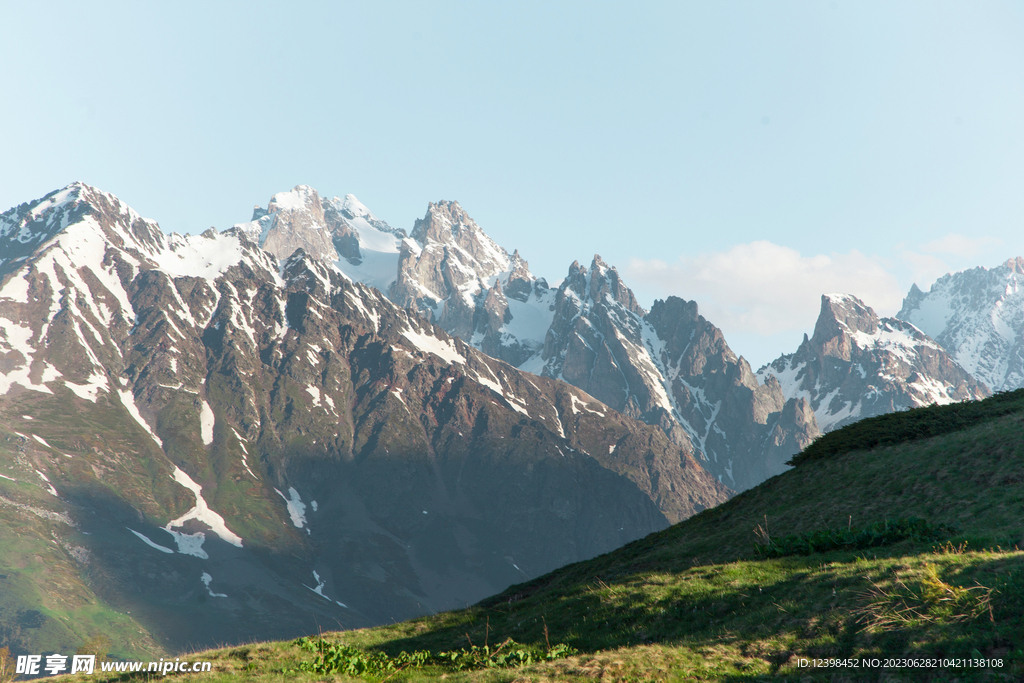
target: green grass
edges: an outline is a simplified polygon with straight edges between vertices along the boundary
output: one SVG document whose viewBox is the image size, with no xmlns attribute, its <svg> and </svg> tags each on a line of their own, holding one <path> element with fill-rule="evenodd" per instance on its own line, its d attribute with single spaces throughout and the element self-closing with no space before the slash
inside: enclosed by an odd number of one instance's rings
<svg viewBox="0 0 1024 683">
<path fill-rule="evenodd" d="M 64 547 L 82 545 L 82 537 L 65 525 L 8 504 L 0 504 L 0 642 L 22 652 L 73 652 L 81 643 L 97 634 L 107 634 L 114 645 L 113 650 L 120 657 L 138 656 L 161 649 L 131 617 L 115 610 L 99 598 L 80 576 L 80 567 L 65 554 Z M 47 502 L 28 499 L 33 510 L 42 513 Z M 18 483 L 8 487 L 0 485 L 0 495 L 9 496 Z"/>
<path fill-rule="evenodd" d="M 316 656 L 293 642 L 253 644 L 194 655 L 214 662 L 214 673 L 193 676 L 204 681 L 248 679 L 258 680 L 481 681 L 627 681 L 886 680 L 983 681 L 1024 679 L 1024 553 L 1017 548 L 1024 543 L 1024 414 L 1005 411 L 1005 395 L 968 409 L 977 417 L 967 429 L 926 437 L 910 432 L 906 439 L 803 459 L 796 468 L 695 517 L 608 554 L 570 566 L 509 589 L 470 608 L 371 629 L 323 634 L 325 646 L 371 658 L 403 659 L 401 653 L 440 652 L 497 645 L 511 639 L 540 653 L 560 644 L 579 654 L 510 668 L 480 668 L 460 672 L 433 659 L 395 671 L 353 675 L 307 671 Z M 889 657 L 984 658 L 1002 661 L 1001 667 L 913 669 L 801 667 L 801 660 L 838 659 L 846 661 Z M 823 553 L 811 539 L 884 535 L 891 524 L 917 518 L 880 543 L 831 543 Z M 791 545 L 808 554 L 764 553 L 771 545 Z M 874 438 L 864 432 L 854 442 L 864 445 Z"/>
</svg>

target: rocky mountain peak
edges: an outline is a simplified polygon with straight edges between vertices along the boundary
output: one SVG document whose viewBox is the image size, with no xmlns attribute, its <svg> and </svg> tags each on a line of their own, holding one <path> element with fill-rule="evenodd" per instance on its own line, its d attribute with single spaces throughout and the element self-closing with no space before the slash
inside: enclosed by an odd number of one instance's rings
<svg viewBox="0 0 1024 683">
<path fill-rule="evenodd" d="M 863 418 L 911 407 L 980 398 L 989 393 L 937 343 L 912 324 L 895 318 L 879 318 L 875 312 L 856 297 L 840 294 L 822 295 L 821 309 L 812 337 L 806 338 L 795 353 L 783 356 L 757 372 L 763 382 L 771 374 L 777 378 L 786 398 L 803 397 L 808 399 L 822 431 L 829 431 Z"/>
<path fill-rule="evenodd" d="M 402 307 L 415 307 L 458 336 L 470 334 L 474 331 L 475 298 L 491 288 L 494 279 L 510 269 L 510 258 L 506 251 L 491 240 L 456 201 L 440 201 L 429 205 L 424 218 L 417 220 L 410 235 L 414 243 L 404 242 L 399 255 L 397 278 L 389 288 L 388 296 Z"/>
<path fill-rule="evenodd" d="M 458 242 L 463 233 L 482 232 L 465 210 L 455 201 L 441 200 L 437 202 L 429 202 L 425 217 L 416 221 L 410 236 L 422 245 L 428 242 L 448 243 Z"/>
<path fill-rule="evenodd" d="M 667 358 L 688 359 L 685 370 L 687 375 L 697 376 L 703 374 L 710 358 L 715 358 L 715 372 L 720 371 L 725 365 L 737 362 L 738 358 L 728 346 L 721 330 L 706 321 L 699 313 L 697 301 L 688 301 L 672 295 L 663 300 L 656 300 L 646 319 L 653 327 L 664 344 L 664 348 Z M 686 351 L 696 348 L 699 352 L 687 356 Z M 756 389 L 756 381 L 752 384 Z"/>
<path fill-rule="evenodd" d="M 596 302 L 605 297 L 609 298 L 637 315 L 643 316 L 646 312 L 639 306 L 633 293 L 622 281 L 616 269 L 606 264 L 599 255 L 595 254 L 591 266 L 590 272 L 589 295 Z"/>
<path fill-rule="evenodd" d="M 785 398 L 779 384 L 770 377 L 761 385 L 745 361 L 729 348 L 721 331 L 699 314 L 697 303 L 670 296 L 664 301 L 656 301 L 644 319 L 655 334 L 646 335 L 645 343 L 657 362 L 674 407 L 676 418 L 703 453 L 705 467 L 737 490 L 743 490 L 785 470 L 788 457 L 808 444 L 819 433 L 811 410 L 800 397 Z"/>
<path fill-rule="evenodd" d="M 623 306 L 627 310 L 641 317 L 646 313 L 638 304 L 633 293 L 622 281 L 616 269 L 604 262 L 600 255 L 595 254 L 589 270 L 576 260 L 570 265 L 565 279 L 558 289 L 572 292 L 582 300 L 589 300 L 595 304 L 599 304 L 605 301 Z"/>
<path fill-rule="evenodd" d="M 292 190 L 274 194 L 271 199 L 268 206 L 268 214 L 280 211 L 309 211 L 323 223 L 323 208 L 319 194 L 316 190 L 306 185 L 296 185 Z"/>
<path fill-rule="evenodd" d="M 873 310 L 854 296 L 843 294 L 823 294 L 820 311 L 811 340 L 812 344 L 824 355 L 833 356 L 846 360 L 850 359 L 852 335 L 858 332 L 873 335 L 878 331 L 879 319 Z"/>
<path fill-rule="evenodd" d="M 1016 274 L 1024 274 L 1024 257 L 1019 256 L 1017 257 L 1008 259 L 1003 265 L 1013 273 Z"/>
<path fill-rule="evenodd" d="M 902 304 L 901 311 L 912 310 L 918 306 L 925 296 L 925 292 L 920 289 L 916 283 L 913 283 L 907 295 L 904 299 Z M 898 319 L 903 317 L 899 314 L 897 314 Z"/>
<path fill-rule="evenodd" d="M 0 217 L 0 275 L 4 265 L 25 260 L 33 251 L 63 230 L 67 223 L 60 219 L 73 210 L 81 201 L 80 195 L 91 188 L 81 183 L 76 182 L 61 189 L 50 193 L 35 202 L 26 202 L 3 213 Z"/>
<path fill-rule="evenodd" d="M 896 317 L 914 324 L 952 354 L 967 371 L 994 390 L 1011 390 L 1024 386 L 1024 258 L 1014 257 L 993 268 L 979 267 L 943 276 L 936 281 L 926 293 L 913 286 Z"/>
<path fill-rule="evenodd" d="M 505 282 L 504 289 L 505 295 L 521 302 L 526 302 L 532 292 L 535 279 L 530 271 L 528 262 L 520 256 L 519 251 L 515 250 L 509 261 L 509 274 Z"/>
<path fill-rule="evenodd" d="M 489 277 L 509 268 L 509 256 L 506 251 L 491 240 L 460 205 L 455 201 L 441 201 L 428 204 L 428 209 L 423 219 L 418 219 L 409 235 L 423 247 L 435 244 L 448 249 L 445 254 L 456 259 L 464 269 L 468 268 L 478 277 Z"/>
<path fill-rule="evenodd" d="M 0 279 L 5 276 L 56 239 L 67 249 L 77 250 L 102 249 L 102 244 L 108 242 L 120 249 L 128 250 L 139 260 L 146 262 L 163 249 L 168 240 L 155 222 L 144 218 L 114 196 L 81 182 L 75 182 L 36 201 L 25 203 L 0 214 Z"/>
<path fill-rule="evenodd" d="M 559 289 L 563 289 L 571 291 L 581 298 L 585 298 L 588 296 L 587 269 L 578 262 L 574 260 L 568 269 L 567 275 Z"/>
<path fill-rule="evenodd" d="M 372 217 L 372 214 L 367 207 L 352 194 L 346 194 L 341 201 L 341 211 L 344 216 L 348 218 L 365 217 Z"/>
<path fill-rule="evenodd" d="M 306 185 L 297 185 L 291 191 L 277 193 L 272 196 L 266 210 L 261 209 L 258 205 L 254 208 L 252 221 L 235 226 L 263 248 L 273 254 L 279 259 L 284 259 L 300 248 L 317 258 L 327 261 L 337 260 L 339 256 L 333 242 L 332 232 L 327 226 L 323 202 L 316 190 Z"/>
<path fill-rule="evenodd" d="M 872 308 L 856 297 L 846 294 L 833 293 L 822 295 L 821 313 L 818 321 L 840 324 L 852 332 L 864 332 L 872 335 L 877 331 L 879 318 Z"/>
</svg>

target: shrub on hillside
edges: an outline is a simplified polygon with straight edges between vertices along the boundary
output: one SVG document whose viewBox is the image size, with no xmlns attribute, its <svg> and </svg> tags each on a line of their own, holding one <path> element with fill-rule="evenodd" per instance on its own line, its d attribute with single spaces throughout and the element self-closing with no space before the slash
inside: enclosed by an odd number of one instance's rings
<svg viewBox="0 0 1024 683">
<path fill-rule="evenodd" d="M 864 419 L 822 436 L 792 458 L 787 464 L 795 466 L 814 460 L 855 450 L 864 450 L 956 432 L 1011 413 L 1024 412 L 1024 388 L 1009 392 L 1002 392 L 984 400 L 920 407 Z"/>
<path fill-rule="evenodd" d="M 766 558 L 794 555 L 808 555 L 812 553 L 846 549 L 864 549 L 889 545 L 905 540 L 921 542 L 935 542 L 945 540 L 955 533 L 955 529 L 943 524 L 932 524 L 922 519 L 911 517 L 879 522 L 863 527 L 834 528 L 772 538 L 765 533 L 760 534 L 761 542 L 755 545 L 758 556 Z"/>
</svg>

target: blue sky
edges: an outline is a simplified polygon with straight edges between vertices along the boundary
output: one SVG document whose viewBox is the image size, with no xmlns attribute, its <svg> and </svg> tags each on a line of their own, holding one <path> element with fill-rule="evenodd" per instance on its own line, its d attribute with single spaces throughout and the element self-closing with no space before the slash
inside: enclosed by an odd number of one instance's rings
<svg viewBox="0 0 1024 683">
<path fill-rule="evenodd" d="M 925 288 L 944 273 L 1024 255 L 1024 4 L 992 2 L 611 3 L 577 2 L 6 3 L 0 9 L 0 211 L 79 179 L 113 193 L 169 231 L 192 232 L 248 220 L 253 205 L 302 182 L 329 196 L 353 193 L 381 218 L 408 231 L 430 201 L 456 198 L 496 241 L 528 259 L 534 273 L 558 282 L 574 259 L 588 263 L 596 252 L 619 269 L 645 305 L 670 294 L 697 300 L 704 315 L 723 329 L 731 346 L 757 366 L 796 345 L 813 327 L 821 292 L 845 290 L 890 316 L 913 281 Z"/>
</svg>

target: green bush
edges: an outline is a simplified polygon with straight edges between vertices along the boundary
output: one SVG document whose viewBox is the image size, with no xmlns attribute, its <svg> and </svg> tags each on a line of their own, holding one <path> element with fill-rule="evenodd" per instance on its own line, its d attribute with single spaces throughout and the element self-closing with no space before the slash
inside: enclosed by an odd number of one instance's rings
<svg viewBox="0 0 1024 683">
<path fill-rule="evenodd" d="M 954 404 L 925 406 L 864 419 L 822 436 L 790 460 L 788 464 L 795 466 L 814 460 L 855 450 L 864 450 L 956 432 L 1011 413 L 1024 412 L 1024 388 L 1009 392 L 1002 392 L 981 401 L 970 401 Z"/>
<path fill-rule="evenodd" d="M 789 535 L 774 539 L 765 536 L 755 548 L 759 556 L 767 558 L 791 555 L 808 555 L 813 553 L 845 549 L 861 549 L 890 545 L 907 539 L 920 542 L 935 542 L 947 539 L 955 533 L 956 529 L 942 524 L 934 525 L 922 519 L 911 517 L 879 522 L 863 527 L 834 528 L 793 535 Z"/>
</svg>

